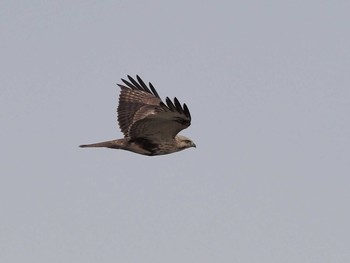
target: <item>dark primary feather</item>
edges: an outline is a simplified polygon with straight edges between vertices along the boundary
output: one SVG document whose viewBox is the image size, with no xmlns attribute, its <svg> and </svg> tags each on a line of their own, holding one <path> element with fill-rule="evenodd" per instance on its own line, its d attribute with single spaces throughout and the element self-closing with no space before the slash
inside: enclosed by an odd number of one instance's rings
<svg viewBox="0 0 350 263">
<path fill-rule="evenodd" d="M 166 105 L 162 102 L 157 92 L 150 82 L 148 87 L 139 76 L 136 76 L 137 81 L 128 75 L 128 80 L 121 79 L 125 85 L 121 84 L 117 85 L 122 88 L 119 98 L 119 104 L 117 109 L 119 126 L 126 137 L 137 138 L 146 138 L 154 140 L 169 140 L 174 138 L 176 134 L 190 125 L 191 117 L 189 111 L 185 103 L 182 107 L 177 98 L 174 99 L 174 104 L 167 96 L 166 101 Z"/>
<path fill-rule="evenodd" d="M 151 82 L 149 82 L 149 85 L 154 95 L 160 99 L 160 98 L 157 92 L 153 86 Z M 140 80 L 142 81 L 141 78 Z"/>
<path fill-rule="evenodd" d="M 121 79 L 122 81 L 126 86 L 120 84 L 116 84 L 122 88 L 129 88 L 133 90 L 137 90 L 145 92 L 153 95 L 157 98 L 160 99 L 159 95 L 158 94 L 151 83 L 149 83 L 151 90 L 150 90 L 140 77 L 137 75 L 136 77 L 138 81 L 138 82 L 130 76 L 128 74 L 128 77 L 129 81 L 125 80 L 126 79 Z"/>
<path fill-rule="evenodd" d="M 160 106 L 166 111 L 170 110 L 173 111 L 177 111 L 182 114 L 183 114 L 189 119 L 191 119 L 191 116 L 188 108 L 186 104 L 184 102 L 183 107 L 181 105 L 177 99 L 176 96 L 174 99 L 176 107 L 174 107 L 174 105 L 171 100 L 167 97 L 166 100 L 167 105 L 162 102 L 161 101 Z"/>
<path fill-rule="evenodd" d="M 176 97 L 175 96 L 174 100 L 177 111 L 181 113 L 182 115 L 184 112 L 181 105 Z"/>
</svg>

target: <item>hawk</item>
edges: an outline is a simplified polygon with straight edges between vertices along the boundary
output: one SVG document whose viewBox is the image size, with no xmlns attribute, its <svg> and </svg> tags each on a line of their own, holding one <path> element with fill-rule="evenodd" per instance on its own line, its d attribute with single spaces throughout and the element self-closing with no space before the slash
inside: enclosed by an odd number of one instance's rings
<svg viewBox="0 0 350 263">
<path fill-rule="evenodd" d="M 121 130 L 125 138 L 91 144 L 81 145 L 79 147 L 102 147 L 125 150 L 144 155 L 152 156 L 168 154 L 176 152 L 192 147 L 197 147 L 189 138 L 177 134 L 191 125 L 191 116 L 188 108 L 186 104 L 181 105 L 176 96 L 173 102 L 167 97 L 164 103 L 151 83 L 147 86 L 138 75 L 136 77 L 137 81 L 128 75 L 128 80 L 122 79 L 123 84 L 117 84 L 121 89 L 117 111 L 118 117 L 118 122 Z"/>
</svg>

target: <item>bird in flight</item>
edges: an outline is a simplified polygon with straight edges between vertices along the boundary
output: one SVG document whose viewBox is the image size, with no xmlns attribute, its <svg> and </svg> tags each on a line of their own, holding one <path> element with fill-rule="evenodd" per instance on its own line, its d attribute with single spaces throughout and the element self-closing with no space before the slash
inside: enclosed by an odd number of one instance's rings
<svg viewBox="0 0 350 263">
<path fill-rule="evenodd" d="M 197 147 L 189 138 L 177 134 L 191 125 L 191 116 L 188 108 L 186 104 L 181 105 L 176 97 L 173 102 L 167 97 L 164 103 L 151 83 L 147 86 L 139 76 L 136 76 L 137 81 L 128 75 L 128 80 L 122 79 L 123 84 L 117 84 L 121 89 L 117 111 L 118 117 L 118 122 L 121 130 L 125 138 L 91 144 L 80 145 L 80 147 L 103 147 L 115 149 L 121 149 L 144 155 L 152 156 L 168 154 L 176 152 L 192 147 Z"/>
</svg>

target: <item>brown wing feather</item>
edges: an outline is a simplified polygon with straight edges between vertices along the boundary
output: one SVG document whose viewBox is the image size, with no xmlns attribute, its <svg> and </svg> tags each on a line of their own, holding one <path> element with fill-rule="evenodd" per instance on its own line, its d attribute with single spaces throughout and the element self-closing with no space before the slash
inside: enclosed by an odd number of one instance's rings
<svg viewBox="0 0 350 263">
<path fill-rule="evenodd" d="M 178 113 L 170 112 L 164 112 L 159 112 L 153 115 L 149 115 L 143 119 L 136 122 L 132 125 L 129 132 L 129 136 L 132 138 L 137 138 L 141 137 L 150 139 L 154 141 L 167 141 L 172 139 L 182 130 L 190 126 L 190 119 L 184 119 L 183 116 Z"/>
<path fill-rule="evenodd" d="M 175 104 L 168 98 L 166 98 L 167 105 L 160 101 L 160 107 L 158 107 L 151 112 L 149 111 L 140 118 L 130 127 L 129 134 L 130 138 L 135 138 L 142 137 L 150 139 L 154 141 L 164 141 L 173 139 L 180 131 L 190 126 L 191 122 L 191 118 L 190 113 L 186 104 L 182 107 L 176 97 L 174 100 Z M 143 109 L 140 109 L 140 113 L 143 113 Z"/>
<path fill-rule="evenodd" d="M 157 141 L 164 140 L 169 140 L 173 138 L 182 130 L 188 127 L 191 121 L 191 115 L 185 103 L 182 107 L 177 98 L 174 99 L 174 103 L 168 98 L 166 98 L 166 104 L 162 102 L 158 94 L 151 83 L 149 85 L 149 89 L 139 76 L 137 76 L 137 81 L 128 76 L 129 81 L 121 79 L 125 85 L 118 84 L 121 88 L 118 110 L 118 119 L 119 125 L 124 135 L 132 138 L 133 139 L 142 137 Z"/>
<path fill-rule="evenodd" d="M 135 114 L 143 107 L 149 105 L 153 105 L 153 109 L 160 105 L 161 101 L 157 93 L 152 93 L 147 87 L 138 75 L 137 78 L 139 80 L 140 84 L 135 81 L 132 77 L 128 76 L 130 82 L 122 79 L 125 85 L 119 84 L 118 85 L 121 89 L 119 100 L 119 104 L 117 109 L 118 117 L 118 122 L 121 130 L 125 136 L 129 136 L 128 131 L 129 133 L 130 126 L 134 123 L 135 119 Z"/>
</svg>

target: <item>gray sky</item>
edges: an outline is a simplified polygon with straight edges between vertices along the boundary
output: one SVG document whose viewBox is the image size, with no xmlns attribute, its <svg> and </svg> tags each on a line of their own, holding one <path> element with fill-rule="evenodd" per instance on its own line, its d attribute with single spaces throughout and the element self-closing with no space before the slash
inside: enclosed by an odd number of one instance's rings
<svg viewBox="0 0 350 263">
<path fill-rule="evenodd" d="M 1 1 L 0 8 L 0 112 L 1 126 L 0 205 L 0 262 L 9 262 L 260 262 L 350 262 L 349 160 L 350 152 L 350 76 L 350 28 L 350 1 L 60 1 Z M 147 157 L 123 151 L 104 149 L 80 149 L 77 145 L 121 137 L 115 114 L 119 89 L 115 84 L 128 74 L 153 82 L 161 97 L 177 97 L 189 106 L 193 119 L 191 127 L 181 133 L 197 143 L 197 148 L 166 156 Z"/>
</svg>

